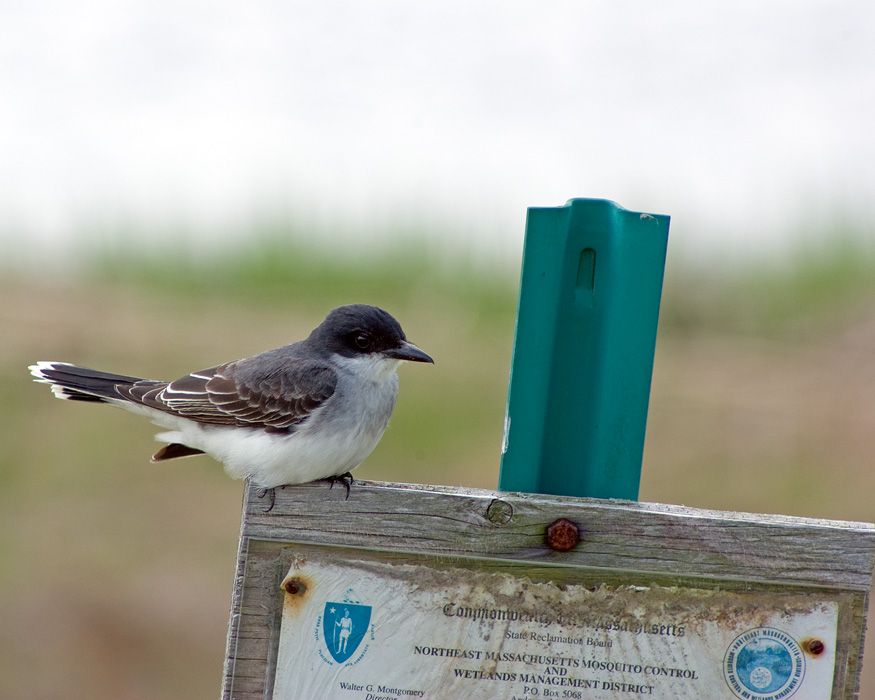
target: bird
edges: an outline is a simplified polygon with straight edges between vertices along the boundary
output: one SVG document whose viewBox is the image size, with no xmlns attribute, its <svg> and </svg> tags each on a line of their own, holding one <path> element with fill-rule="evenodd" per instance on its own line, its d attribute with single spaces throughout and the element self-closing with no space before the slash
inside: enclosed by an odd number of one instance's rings
<svg viewBox="0 0 875 700">
<path fill-rule="evenodd" d="M 247 478 L 266 491 L 282 486 L 325 480 L 344 483 L 348 499 L 353 470 L 371 454 L 385 431 L 396 401 L 398 386 L 397 368 L 402 361 L 434 363 L 431 357 L 407 339 L 398 321 L 385 310 L 367 304 L 353 304 L 334 308 L 306 339 L 250 357 L 193 372 L 169 383 L 89 369 L 65 362 L 41 361 L 28 367 L 36 382 L 48 384 L 59 399 L 110 404 L 143 415 L 168 431 L 155 436 L 166 444 L 151 457 L 153 463 L 204 453 L 221 462 L 230 478 Z"/>
</svg>

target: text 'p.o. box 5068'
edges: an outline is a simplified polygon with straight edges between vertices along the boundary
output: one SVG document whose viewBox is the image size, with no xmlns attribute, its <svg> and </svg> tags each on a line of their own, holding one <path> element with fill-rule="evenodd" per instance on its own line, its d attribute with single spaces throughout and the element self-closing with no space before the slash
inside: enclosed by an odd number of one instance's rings
<svg viewBox="0 0 875 700">
<path fill-rule="evenodd" d="M 857 698 L 862 643 L 875 548 L 875 527 L 869 524 L 695 510 L 677 506 L 364 482 L 357 482 L 348 501 L 344 491 L 317 484 L 278 489 L 272 510 L 251 486 L 247 488 L 223 690 L 225 700 L 275 700 L 540 699 L 807 700 Z"/>
</svg>

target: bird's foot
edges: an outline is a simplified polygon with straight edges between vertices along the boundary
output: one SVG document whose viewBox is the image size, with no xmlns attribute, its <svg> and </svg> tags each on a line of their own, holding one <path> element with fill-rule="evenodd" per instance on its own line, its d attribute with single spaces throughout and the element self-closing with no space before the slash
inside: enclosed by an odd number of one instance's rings
<svg viewBox="0 0 875 700">
<path fill-rule="evenodd" d="M 329 481 L 331 490 L 335 483 L 341 483 L 346 489 L 346 495 L 345 500 L 348 500 L 350 492 L 350 488 L 354 480 L 350 472 L 345 472 L 347 473 L 326 478 L 324 481 Z"/>
<path fill-rule="evenodd" d="M 270 506 L 262 512 L 267 513 L 271 512 L 275 505 L 276 495 L 276 489 L 274 488 L 266 489 L 268 488 L 262 488 L 257 493 L 257 498 L 262 499 L 269 496 L 269 500 Z"/>
</svg>

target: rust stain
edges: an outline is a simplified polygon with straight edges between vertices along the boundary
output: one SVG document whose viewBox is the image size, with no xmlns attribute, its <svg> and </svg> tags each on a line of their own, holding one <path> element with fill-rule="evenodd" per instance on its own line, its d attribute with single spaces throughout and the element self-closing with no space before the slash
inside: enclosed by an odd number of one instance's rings
<svg viewBox="0 0 875 700">
<path fill-rule="evenodd" d="M 306 582 L 299 577 L 294 577 L 285 580 L 283 583 L 283 587 L 288 595 L 302 595 L 306 592 L 307 588 Z"/>
<path fill-rule="evenodd" d="M 281 587 L 284 592 L 283 609 L 284 614 L 296 612 L 301 609 L 312 596 L 308 595 L 308 591 L 312 590 L 315 584 L 311 577 L 298 573 L 288 575 L 282 582 Z"/>
</svg>

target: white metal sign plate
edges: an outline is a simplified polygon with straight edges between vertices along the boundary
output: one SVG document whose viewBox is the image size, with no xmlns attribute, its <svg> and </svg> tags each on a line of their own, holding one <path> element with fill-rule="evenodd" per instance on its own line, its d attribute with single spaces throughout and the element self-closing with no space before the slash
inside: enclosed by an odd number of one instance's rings
<svg viewBox="0 0 875 700">
<path fill-rule="evenodd" d="M 294 561 L 283 582 L 283 609 L 273 689 L 273 700 L 297 699 L 404 700 L 411 698 L 614 700 L 621 698 L 656 698 L 676 700 L 820 700 L 831 696 L 837 631 L 838 604 L 795 593 L 747 593 L 653 586 L 591 588 L 532 581 L 524 576 L 462 568 L 436 568 L 416 563 L 338 559 L 311 551 Z"/>
</svg>

